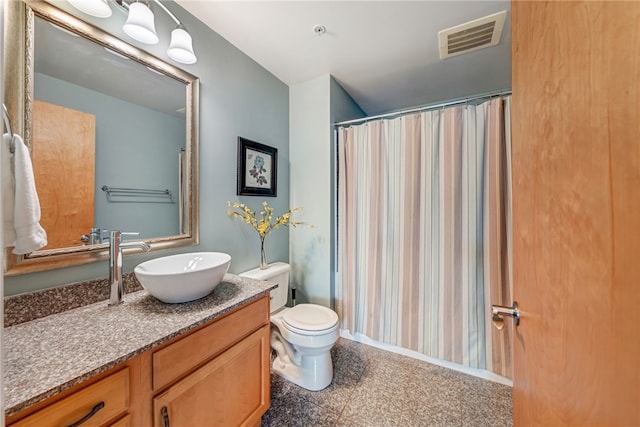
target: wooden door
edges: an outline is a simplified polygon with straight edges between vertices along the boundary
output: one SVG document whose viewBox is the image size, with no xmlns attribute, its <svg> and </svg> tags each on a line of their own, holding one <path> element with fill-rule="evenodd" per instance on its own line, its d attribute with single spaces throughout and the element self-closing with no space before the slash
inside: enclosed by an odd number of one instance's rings
<svg viewBox="0 0 640 427">
<path fill-rule="evenodd" d="M 174 427 L 213 426 L 254 426 L 260 423 L 261 417 L 270 405 L 270 389 L 269 326 L 266 325 L 172 386 L 154 399 L 154 427 L 163 427 L 167 425 Z"/>
<path fill-rule="evenodd" d="M 95 160 L 95 115 L 89 114 L 41 101 L 33 101 L 33 141 L 32 154 L 34 175 L 41 208 L 41 224 L 47 233 L 48 245 L 43 249 L 53 249 L 83 245 L 79 237 L 89 233 L 94 224 Z"/>
<path fill-rule="evenodd" d="M 513 1 L 512 6 L 513 50 L 513 155 L 514 297 L 523 313 L 514 338 L 514 425 L 640 426 L 640 2 L 535 2 Z"/>
</svg>

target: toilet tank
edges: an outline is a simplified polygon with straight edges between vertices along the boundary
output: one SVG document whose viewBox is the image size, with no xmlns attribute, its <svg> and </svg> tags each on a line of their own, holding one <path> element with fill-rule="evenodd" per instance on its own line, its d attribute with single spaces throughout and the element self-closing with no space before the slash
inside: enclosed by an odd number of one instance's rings
<svg viewBox="0 0 640 427">
<path fill-rule="evenodd" d="M 289 284 L 290 266 L 288 263 L 280 262 L 276 262 L 268 265 L 270 266 L 266 269 L 256 268 L 239 274 L 239 276 L 246 277 L 258 280 L 266 280 L 277 283 L 278 287 L 270 292 L 271 296 L 270 311 L 272 313 L 278 310 L 286 305 L 288 297 Z"/>
</svg>

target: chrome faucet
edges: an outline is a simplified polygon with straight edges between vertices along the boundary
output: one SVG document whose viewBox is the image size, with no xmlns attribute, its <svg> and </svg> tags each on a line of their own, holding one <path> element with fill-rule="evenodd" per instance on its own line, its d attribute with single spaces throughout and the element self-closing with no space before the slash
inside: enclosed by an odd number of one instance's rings
<svg viewBox="0 0 640 427">
<path fill-rule="evenodd" d="M 146 242 L 138 241 L 122 242 L 122 238 L 126 236 L 139 236 L 141 233 L 133 232 L 125 232 L 114 230 L 116 231 L 109 231 L 109 272 L 110 296 L 109 305 L 116 305 L 122 302 L 123 289 L 122 272 L 122 261 L 123 255 L 122 250 L 126 248 L 136 247 L 141 249 L 146 252 L 150 250 L 150 246 Z"/>
<path fill-rule="evenodd" d="M 86 235 L 82 235 L 80 240 L 86 245 L 91 245 L 100 244 L 102 241 L 102 232 L 100 228 L 91 228 L 90 230 L 90 234 Z"/>
</svg>

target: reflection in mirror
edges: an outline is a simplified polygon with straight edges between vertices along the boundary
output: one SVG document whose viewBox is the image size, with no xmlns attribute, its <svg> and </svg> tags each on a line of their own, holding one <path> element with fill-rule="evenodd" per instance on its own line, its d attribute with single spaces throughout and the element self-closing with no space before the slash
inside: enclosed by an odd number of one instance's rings
<svg viewBox="0 0 640 427">
<path fill-rule="evenodd" d="M 82 236 L 89 236 L 91 228 L 133 230 L 148 238 L 179 235 L 178 195 L 180 154 L 185 147 L 185 131 L 186 92 L 184 84 L 170 77 L 151 71 L 141 64 L 37 17 L 35 21 L 34 59 L 35 63 L 32 148 L 35 177 L 41 199 L 42 225 L 48 232 L 49 243 L 44 250 L 83 245 Z M 109 188 L 130 189 L 111 192 Z"/>
<path fill-rule="evenodd" d="M 115 229 L 140 232 L 143 239 L 156 249 L 197 243 L 197 215 L 193 208 L 197 202 L 197 132 L 197 78 L 115 38 L 46 3 L 27 1 L 26 16 L 27 46 L 33 47 L 26 57 L 27 83 L 24 89 L 26 142 L 31 147 L 34 173 L 42 212 L 41 224 L 47 232 L 49 241 L 47 247 L 15 260 L 9 274 L 93 261 L 104 258 L 106 246 L 100 242 L 100 230 Z"/>
</svg>

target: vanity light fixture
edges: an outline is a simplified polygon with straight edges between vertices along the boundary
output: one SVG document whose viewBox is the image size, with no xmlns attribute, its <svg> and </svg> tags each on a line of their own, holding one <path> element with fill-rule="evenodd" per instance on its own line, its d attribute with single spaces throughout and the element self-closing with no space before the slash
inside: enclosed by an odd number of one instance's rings
<svg viewBox="0 0 640 427">
<path fill-rule="evenodd" d="M 192 64 L 196 62 L 197 58 L 194 52 L 192 44 L 192 38 L 180 20 L 172 13 L 158 0 L 152 0 L 157 4 L 173 19 L 177 26 L 171 33 L 171 38 L 170 45 L 167 51 L 167 55 L 174 61 L 185 64 Z"/>
<path fill-rule="evenodd" d="M 125 24 L 123 26 L 123 31 L 132 38 L 140 42 L 147 44 L 156 44 L 160 41 L 155 29 L 154 17 L 153 13 L 147 5 L 137 1 L 128 5 L 128 17 Z"/>
<path fill-rule="evenodd" d="M 103 18 L 107 18 L 112 15 L 112 11 L 108 4 L 108 0 L 67 0 L 71 5 L 77 9 L 89 15 L 96 17 Z"/>
<path fill-rule="evenodd" d="M 142 43 L 149 44 L 158 44 L 159 38 L 155 29 L 154 16 L 149 6 L 151 2 L 156 4 L 178 25 L 171 33 L 171 38 L 167 54 L 172 60 L 184 64 L 193 64 L 198 61 L 194 52 L 192 38 L 180 20 L 164 6 L 160 0 L 111 0 L 128 11 L 128 16 L 122 30 L 130 37 Z M 104 18 L 111 16 L 111 9 L 108 4 L 109 0 L 66 0 L 77 9 L 92 16 Z"/>
<path fill-rule="evenodd" d="M 168 49 L 167 53 L 170 58 L 177 62 L 185 64 L 194 64 L 197 60 L 192 45 L 192 39 L 183 24 L 179 23 L 176 29 L 172 30 L 170 47 Z"/>
</svg>

